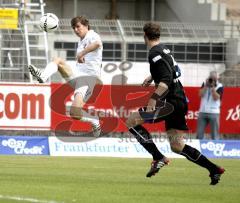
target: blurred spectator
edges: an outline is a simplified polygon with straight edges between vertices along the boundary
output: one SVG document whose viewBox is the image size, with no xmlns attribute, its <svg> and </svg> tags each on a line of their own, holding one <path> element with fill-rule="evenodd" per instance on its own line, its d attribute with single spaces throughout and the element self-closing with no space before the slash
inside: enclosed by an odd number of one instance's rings
<svg viewBox="0 0 240 203">
<path fill-rule="evenodd" d="M 203 84 L 199 92 L 199 94 L 201 98 L 199 113 L 197 124 L 197 138 L 199 139 L 203 139 L 204 137 L 204 132 L 207 125 L 210 124 L 210 130 L 211 138 L 214 139 L 218 139 L 219 137 L 219 122 L 220 112 L 221 100 L 223 92 L 223 86 L 218 80 L 218 76 L 216 71 L 211 71 L 213 72 L 210 72 L 209 76 Z"/>
</svg>

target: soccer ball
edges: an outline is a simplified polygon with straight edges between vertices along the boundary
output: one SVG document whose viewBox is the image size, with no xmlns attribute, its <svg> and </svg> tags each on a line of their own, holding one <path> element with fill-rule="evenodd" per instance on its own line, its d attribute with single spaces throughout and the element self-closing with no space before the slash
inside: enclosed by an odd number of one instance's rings
<svg viewBox="0 0 240 203">
<path fill-rule="evenodd" d="M 51 13 L 47 13 L 43 15 L 40 19 L 40 27 L 43 31 L 47 32 L 51 31 L 55 31 L 59 26 L 59 20 L 57 16 L 55 14 Z"/>
</svg>

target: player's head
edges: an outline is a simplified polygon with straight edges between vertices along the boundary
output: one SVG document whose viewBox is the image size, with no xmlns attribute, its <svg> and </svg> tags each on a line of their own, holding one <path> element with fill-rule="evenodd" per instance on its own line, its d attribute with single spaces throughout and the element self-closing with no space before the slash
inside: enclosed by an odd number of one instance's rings
<svg viewBox="0 0 240 203">
<path fill-rule="evenodd" d="M 146 23 L 143 28 L 144 34 L 144 36 L 145 42 L 150 41 L 156 41 L 160 39 L 160 25 L 156 23 L 148 22 L 150 23 Z"/>
<path fill-rule="evenodd" d="M 76 35 L 82 38 L 84 38 L 86 34 L 90 28 L 89 21 L 85 16 L 79 16 L 72 18 L 71 22 L 71 26 L 74 31 Z"/>
<path fill-rule="evenodd" d="M 211 71 L 209 74 L 209 78 L 213 78 L 211 79 L 217 80 L 218 78 L 218 73 L 215 71 Z"/>
</svg>

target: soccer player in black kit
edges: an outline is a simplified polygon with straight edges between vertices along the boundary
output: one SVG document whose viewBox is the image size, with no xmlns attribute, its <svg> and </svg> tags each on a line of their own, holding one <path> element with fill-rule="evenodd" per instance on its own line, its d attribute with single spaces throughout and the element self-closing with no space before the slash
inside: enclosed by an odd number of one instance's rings
<svg viewBox="0 0 240 203">
<path fill-rule="evenodd" d="M 149 86 L 153 80 L 155 84 L 155 91 L 150 98 L 146 107 L 140 108 L 138 112 L 133 112 L 126 121 L 130 133 L 132 133 L 141 145 L 152 155 L 153 159 L 151 167 L 146 176 L 150 177 L 154 175 L 165 165 L 169 164 L 169 159 L 162 154 L 157 148 L 152 139 L 150 133 L 141 125 L 144 123 L 151 123 L 165 121 L 165 126 L 172 151 L 178 154 L 185 156 L 188 160 L 205 168 L 209 171 L 211 180 L 210 184 L 215 185 L 219 182 L 220 176 L 224 173 L 225 169 L 216 165 L 209 160 L 196 149 L 184 143 L 183 136 L 184 138 L 184 131 L 188 130 L 185 118 L 187 111 L 187 101 L 182 84 L 181 83 L 178 78 L 181 75 L 177 64 L 168 48 L 160 44 L 160 25 L 153 23 L 146 23 L 143 28 L 144 34 L 144 38 L 146 45 L 150 48 L 149 55 L 150 71 L 151 75 L 144 80 L 143 86 Z"/>
</svg>

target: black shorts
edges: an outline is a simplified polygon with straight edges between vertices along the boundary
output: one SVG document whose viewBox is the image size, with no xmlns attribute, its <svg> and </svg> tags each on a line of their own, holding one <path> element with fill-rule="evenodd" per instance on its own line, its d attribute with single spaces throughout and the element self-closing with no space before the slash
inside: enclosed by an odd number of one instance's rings
<svg viewBox="0 0 240 203">
<path fill-rule="evenodd" d="M 155 123 L 163 121 L 165 121 L 165 126 L 166 130 L 172 129 L 183 130 L 188 130 L 188 128 L 185 117 L 186 114 L 188 109 L 188 106 L 186 102 L 179 100 L 172 100 L 174 101 L 169 101 L 165 102 L 161 101 L 155 106 L 159 107 L 154 111 L 150 112 L 146 112 L 146 107 L 140 108 L 139 110 L 140 116 L 144 119 L 145 123 Z"/>
</svg>

